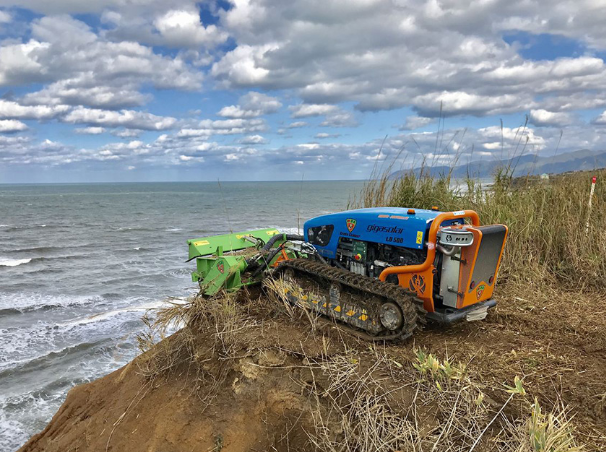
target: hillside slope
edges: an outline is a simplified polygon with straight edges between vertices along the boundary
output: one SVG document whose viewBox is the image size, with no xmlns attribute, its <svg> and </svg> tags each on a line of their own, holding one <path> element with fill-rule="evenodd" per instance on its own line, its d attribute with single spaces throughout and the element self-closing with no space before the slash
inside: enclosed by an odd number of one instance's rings
<svg viewBox="0 0 606 452">
<path fill-rule="evenodd" d="M 454 167 L 446 166 L 440 166 L 427 162 L 428 166 L 413 169 L 418 174 L 422 171 L 426 174 L 437 177 L 441 175 L 450 174 L 452 178 L 463 179 L 469 176 L 473 177 L 486 178 L 492 177 L 498 168 L 512 168 L 514 176 L 539 175 L 543 173 L 558 174 L 573 171 L 585 171 L 606 168 L 606 151 L 592 151 L 584 149 L 572 152 L 563 153 L 553 156 L 542 156 L 531 153 L 504 159 L 482 159 L 464 162 L 459 160 Z M 406 175 L 411 170 L 399 170 L 389 175 L 390 179 L 395 180 Z"/>
<path fill-rule="evenodd" d="M 567 446 L 553 450 L 572 451 L 575 441 L 586 444 L 586 450 L 606 449 L 606 382 L 602 377 L 606 362 L 606 332 L 600 298 L 575 293 L 561 294 L 545 291 L 531 300 L 505 284 L 500 293 L 501 303 L 483 322 L 464 323 L 445 329 L 432 325 L 404 344 L 371 344 L 353 339 L 329 324 L 285 311 L 271 297 L 251 295 L 209 303 L 198 300 L 168 313 L 168 318 L 188 318 L 192 325 L 159 343 L 125 367 L 99 380 L 73 389 L 49 425 L 22 447 L 21 451 L 174 451 L 403 450 L 468 451 L 478 439 L 475 450 L 532 451 L 529 431 L 535 396 L 545 411 L 555 410 L 558 418 L 538 417 L 566 439 Z M 521 376 L 527 395 L 509 395 L 504 384 L 513 385 L 515 376 Z M 432 364 L 418 350 L 435 355 L 438 364 Z"/>
</svg>

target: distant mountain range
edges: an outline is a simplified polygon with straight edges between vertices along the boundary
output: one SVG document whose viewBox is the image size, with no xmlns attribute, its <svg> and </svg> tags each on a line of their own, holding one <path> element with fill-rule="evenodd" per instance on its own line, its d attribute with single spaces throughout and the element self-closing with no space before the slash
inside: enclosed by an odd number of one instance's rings
<svg viewBox="0 0 606 452">
<path fill-rule="evenodd" d="M 504 160 L 481 160 L 455 166 L 452 172 L 452 178 L 463 178 L 468 175 L 481 178 L 491 177 L 497 168 L 510 166 L 514 169 L 514 176 L 549 174 L 556 174 L 571 171 L 579 171 L 606 168 L 606 151 L 591 151 L 586 149 L 565 153 L 554 156 L 543 157 L 535 154 L 530 154 Z M 424 170 L 435 176 L 446 174 L 450 171 L 450 166 L 435 166 Z M 410 170 L 402 170 L 391 173 L 390 178 L 398 178 Z M 416 168 L 414 172 L 419 172 L 421 168 Z"/>
</svg>

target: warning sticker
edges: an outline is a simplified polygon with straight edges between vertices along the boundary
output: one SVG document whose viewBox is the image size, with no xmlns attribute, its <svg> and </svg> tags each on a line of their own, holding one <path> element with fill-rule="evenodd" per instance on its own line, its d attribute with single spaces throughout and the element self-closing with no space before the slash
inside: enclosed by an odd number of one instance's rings
<svg viewBox="0 0 606 452">
<path fill-rule="evenodd" d="M 194 246 L 199 246 L 208 245 L 209 243 L 209 241 L 205 240 L 201 240 L 203 241 L 198 241 L 193 243 Z"/>
<path fill-rule="evenodd" d="M 422 244 L 423 236 L 423 231 L 417 231 L 416 244 Z"/>
</svg>

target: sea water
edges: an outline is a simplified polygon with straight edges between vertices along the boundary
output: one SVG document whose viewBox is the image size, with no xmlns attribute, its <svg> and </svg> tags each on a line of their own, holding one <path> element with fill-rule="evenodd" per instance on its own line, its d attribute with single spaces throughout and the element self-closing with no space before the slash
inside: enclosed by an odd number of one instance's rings
<svg viewBox="0 0 606 452">
<path fill-rule="evenodd" d="M 49 422 L 72 387 L 101 377 L 123 366 L 138 354 L 136 335 L 145 328 L 141 318 L 148 311 L 163 306 L 168 297 L 186 298 L 197 290 L 190 276 L 194 263 L 187 263 L 187 239 L 259 228 L 274 227 L 285 232 L 296 233 L 310 217 L 345 209 L 349 200 L 360 192 L 362 182 L 306 182 L 155 183 L 105 184 L 0 185 L 0 451 L 14 451 Z"/>
</svg>

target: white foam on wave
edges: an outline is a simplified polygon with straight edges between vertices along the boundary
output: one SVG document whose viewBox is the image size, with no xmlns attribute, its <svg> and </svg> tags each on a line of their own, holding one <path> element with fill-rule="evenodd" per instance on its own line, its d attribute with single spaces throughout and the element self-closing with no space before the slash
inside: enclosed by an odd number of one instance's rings
<svg viewBox="0 0 606 452">
<path fill-rule="evenodd" d="M 109 319 L 122 314 L 128 313 L 147 312 L 145 311 L 155 310 L 166 305 L 165 299 L 160 301 L 155 301 L 146 303 L 139 305 L 126 307 L 82 317 L 65 322 L 57 324 L 59 326 L 65 326 L 82 325 L 101 321 Z M 171 298 L 171 303 L 182 304 L 188 301 L 184 298 Z"/>
<path fill-rule="evenodd" d="M 11 308 L 19 310 L 30 310 L 39 308 L 55 306 L 62 307 L 87 304 L 95 302 L 102 301 L 101 297 L 97 295 L 91 296 L 84 296 L 54 295 L 35 293 L 7 294 L 0 294 L 0 309 L 4 309 Z"/>
<path fill-rule="evenodd" d="M 32 258 L 22 259 L 14 259 L 0 258 L 0 266 L 13 267 L 17 266 L 31 262 Z"/>
<path fill-rule="evenodd" d="M 185 303 L 187 298 L 171 298 L 170 300 L 148 301 L 130 306 L 105 311 L 90 315 L 81 316 L 64 321 L 48 323 L 43 321 L 38 322 L 30 327 L 19 328 L 15 330 L 0 329 L 0 341 L 3 345 L 0 351 L 0 371 L 22 365 L 52 353 L 59 353 L 66 348 L 86 342 L 93 342 L 101 340 L 117 333 L 123 336 L 124 332 L 123 326 L 128 322 L 140 320 L 143 313 L 165 306 L 167 301 L 174 303 Z M 127 327 L 134 332 L 140 328 Z M 182 326 L 177 324 L 177 328 Z"/>
<path fill-rule="evenodd" d="M 27 441 L 28 437 L 31 436 L 22 423 L 14 420 L 7 419 L 2 413 L 4 410 L 0 409 L 0 431 L 3 435 L 0 435 L 0 450 L 6 450 L 4 451 L 14 450 Z M 4 409 L 4 403 L 0 406 Z"/>
<path fill-rule="evenodd" d="M 36 431 L 40 429 L 40 420 L 49 421 L 65 399 L 66 394 L 71 385 L 60 387 L 50 392 L 46 391 L 40 392 L 36 387 L 33 392 L 31 388 L 20 388 L 10 394 L 0 394 L 0 451 L 15 451 L 25 443 L 32 435 Z M 95 378 L 101 375 L 90 375 Z"/>
</svg>

